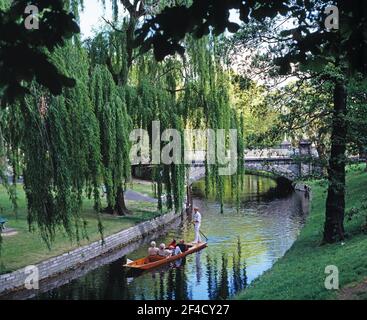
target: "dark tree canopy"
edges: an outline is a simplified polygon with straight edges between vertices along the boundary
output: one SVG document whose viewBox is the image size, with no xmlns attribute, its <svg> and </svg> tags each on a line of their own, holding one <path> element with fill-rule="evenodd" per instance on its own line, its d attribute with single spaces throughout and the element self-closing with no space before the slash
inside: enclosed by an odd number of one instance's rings
<svg viewBox="0 0 367 320">
<path fill-rule="evenodd" d="M 141 28 L 137 32 L 136 45 L 140 45 L 143 52 L 150 50 L 153 46 L 155 56 L 158 61 L 162 60 L 165 56 L 173 54 L 177 52 L 182 53 L 185 49 L 180 43 L 187 33 L 191 33 L 198 38 L 208 35 L 211 30 L 216 35 L 222 34 L 226 29 L 231 32 L 236 32 L 239 28 L 238 24 L 229 21 L 230 10 L 235 9 L 239 10 L 241 21 L 248 22 L 250 13 L 256 17 L 266 16 L 269 17 L 275 17 L 278 13 L 284 14 L 290 10 L 288 1 L 248 0 L 250 1 L 234 0 L 194 0 L 189 7 L 183 5 L 165 8 L 160 14 L 147 20 Z"/>
<path fill-rule="evenodd" d="M 22 0 L 14 0 L 8 9 L 0 9 L 0 94 L 10 100 L 27 92 L 25 83 L 34 80 L 49 89 L 52 94 L 60 94 L 63 87 L 71 87 L 75 85 L 75 80 L 64 75 L 57 68 L 50 60 L 47 51 L 52 52 L 56 47 L 64 44 L 64 40 L 70 38 L 80 30 L 73 15 L 66 10 L 65 1 L 59 0 L 36 0 L 32 1 Z M 39 13 L 39 29 L 27 29 L 24 23 L 27 16 L 24 9 L 31 4 L 37 6 Z"/>
<path fill-rule="evenodd" d="M 153 48 L 156 59 L 160 62 L 165 56 L 183 52 L 184 48 L 180 42 L 188 32 L 199 38 L 207 34 L 211 31 L 215 34 L 222 34 L 226 29 L 230 32 L 235 32 L 239 29 L 239 25 L 229 21 L 229 10 L 238 9 L 240 20 L 247 24 L 251 18 L 262 22 L 268 18 L 273 18 L 278 15 L 296 18 L 298 22 L 296 26 L 283 32 L 282 40 L 287 42 L 289 50 L 276 60 L 281 67 L 281 72 L 286 73 L 290 71 L 290 63 L 298 62 L 306 65 L 325 63 L 325 53 L 333 55 L 339 54 L 348 60 L 349 69 L 367 73 L 367 19 L 367 2 L 363 0 L 336 0 L 332 1 L 298 0 L 271 1 L 267 0 L 230 0 L 226 1 L 218 0 L 194 0 L 189 7 L 183 5 L 164 9 L 160 14 L 147 20 L 137 32 L 136 45 L 141 47 L 142 52 Z M 341 32 L 337 30 L 328 31 L 324 24 L 326 16 L 325 7 L 335 5 L 339 8 Z"/>
<path fill-rule="evenodd" d="M 361 0 L 345 1 L 347 0 L 329 1 L 316 1 L 304 0 L 295 2 L 298 4 L 294 6 L 290 16 L 297 19 L 297 25 L 280 33 L 288 48 L 288 52 L 275 61 L 280 65 L 282 73 L 289 73 L 291 70 L 291 63 L 298 63 L 304 71 L 314 71 L 321 72 L 329 62 L 340 67 L 347 76 L 355 72 L 360 72 L 367 75 L 367 5 L 366 1 Z M 325 10 L 330 4 L 334 4 L 339 10 L 339 29 L 328 30 L 325 25 L 326 16 Z"/>
</svg>

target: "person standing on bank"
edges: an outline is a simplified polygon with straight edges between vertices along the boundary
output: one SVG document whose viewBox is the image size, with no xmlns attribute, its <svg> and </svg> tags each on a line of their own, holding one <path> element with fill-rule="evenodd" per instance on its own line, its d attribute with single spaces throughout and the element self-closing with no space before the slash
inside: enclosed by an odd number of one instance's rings
<svg viewBox="0 0 367 320">
<path fill-rule="evenodd" d="M 194 243 L 198 243 L 202 242 L 201 239 L 200 233 L 201 219 L 201 213 L 199 212 L 197 207 L 194 207 L 193 223 L 194 225 L 195 234 L 195 238 Z"/>
</svg>

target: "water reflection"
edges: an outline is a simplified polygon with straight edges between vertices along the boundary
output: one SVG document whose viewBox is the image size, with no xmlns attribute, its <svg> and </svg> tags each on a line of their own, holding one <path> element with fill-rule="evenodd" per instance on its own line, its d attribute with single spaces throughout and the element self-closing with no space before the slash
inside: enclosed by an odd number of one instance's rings
<svg viewBox="0 0 367 320">
<path fill-rule="evenodd" d="M 292 191 L 292 186 L 290 181 L 284 178 L 280 177 L 275 180 L 269 177 L 250 175 L 244 175 L 243 179 L 240 179 L 238 189 L 233 187 L 230 179 L 224 179 L 223 188 L 224 193 L 223 200 L 228 204 L 234 205 L 238 197 L 241 202 L 245 203 L 249 201 L 253 202 L 270 201 L 275 198 L 281 198 L 288 197 Z M 205 180 L 201 180 L 194 183 L 192 189 L 194 195 L 199 198 L 205 198 Z M 216 200 L 216 194 L 215 190 L 212 190 L 208 196 L 208 200 Z"/>
<path fill-rule="evenodd" d="M 195 253 L 195 257 L 196 273 L 196 282 L 199 286 L 200 283 L 202 271 L 201 262 L 201 257 L 202 251 L 200 251 Z"/>
<path fill-rule="evenodd" d="M 217 259 L 213 259 L 207 254 L 207 274 L 206 272 L 207 280 L 208 295 L 209 299 L 226 299 L 247 287 L 246 263 L 241 258 L 241 245 L 239 237 L 238 239 L 237 253 L 232 255 L 232 269 L 228 268 L 229 262 L 228 255 L 222 251 L 220 263 Z M 220 274 L 218 274 L 218 270 L 220 270 Z"/>
<path fill-rule="evenodd" d="M 224 213 L 219 215 L 220 205 L 213 199 L 203 199 L 202 181 L 194 186 L 196 197 L 194 201 L 202 213 L 202 229 L 209 238 L 207 248 L 182 260 L 160 268 L 137 275 L 121 267 L 126 261 L 126 256 L 118 256 L 107 263 L 65 284 L 64 280 L 57 287 L 34 296 L 38 299 L 144 299 L 167 300 L 206 299 L 227 299 L 245 288 L 257 277 L 272 266 L 275 261 L 287 251 L 296 238 L 308 211 L 308 200 L 300 193 L 293 193 L 281 196 L 275 191 L 278 186 L 274 180 L 262 177 L 244 176 L 244 187 L 241 191 L 239 209 L 234 206 L 233 193 L 227 181 L 225 185 L 225 198 Z M 155 237 L 157 242 L 169 243 L 172 238 L 194 240 L 194 232 L 191 225 L 185 223 L 178 228 L 171 229 L 166 236 Z M 147 243 L 127 252 L 130 260 L 146 255 Z"/>
<path fill-rule="evenodd" d="M 199 299 L 227 299 L 247 286 L 248 280 L 245 261 L 242 254 L 243 244 L 238 236 L 236 246 L 232 252 L 219 251 L 216 253 L 212 251 L 208 252 L 204 250 L 194 254 L 189 258 L 182 260 L 180 265 L 167 266 L 139 275 L 129 275 L 121 266 L 125 262 L 123 258 L 89 273 L 85 276 L 62 287 L 40 295 L 38 298 L 55 299 L 122 299 L 126 300 L 133 299 L 176 300 Z"/>
</svg>

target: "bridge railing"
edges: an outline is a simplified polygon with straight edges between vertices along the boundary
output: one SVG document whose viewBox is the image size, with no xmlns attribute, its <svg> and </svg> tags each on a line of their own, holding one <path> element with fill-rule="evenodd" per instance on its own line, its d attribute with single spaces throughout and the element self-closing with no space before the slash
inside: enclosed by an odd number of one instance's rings
<svg viewBox="0 0 367 320">
<path fill-rule="evenodd" d="M 245 159 L 251 160 L 252 159 L 282 159 L 286 158 L 288 159 L 299 154 L 298 150 L 296 149 L 290 149 L 272 148 L 268 148 L 266 149 L 253 149 L 249 150 L 249 149 L 245 150 L 244 155 Z"/>
<path fill-rule="evenodd" d="M 276 159 L 283 160 L 281 159 L 288 160 L 298 157 L 301 153 L 299 148 L 287 148 L 273 147 L 275 148 L 253 149 L 244 149 L 244 159 L 247 160 L 278 160 Z M 205 161 L 206 157 L 206 150 L 192 150 L 188 149 L 190 150 L 185 150 L 185 155 L 183 159 L 180 160 L 184 163 L 201 163 Z M 318 158 L 317 152 L 314 148 L 310 148 L 308 152 L 310 156 L 314 158 Z M 150 164 L 150 159 L 144 159 L 141 164 Z M 227 158 L 230 158 L 230 152 L 228 151 L 226 155 Z M 306 156 L 303 151 L 303 156 Z"/>
</svg>

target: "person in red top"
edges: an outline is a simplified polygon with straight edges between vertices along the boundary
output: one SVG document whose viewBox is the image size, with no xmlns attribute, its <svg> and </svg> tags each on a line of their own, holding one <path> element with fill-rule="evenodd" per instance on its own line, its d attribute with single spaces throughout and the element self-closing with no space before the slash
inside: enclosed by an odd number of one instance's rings
<svg viewBox="0 0 367 320">
<path fill-rule="evenodd" d="M 175 248 L 177 244 L 176 239 L 173 239 L 172 241 L 168 246 L 169 249 L 174 249 Z"/>
</svg>

